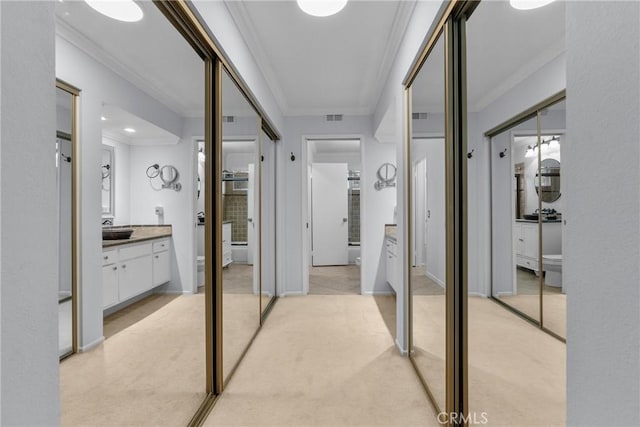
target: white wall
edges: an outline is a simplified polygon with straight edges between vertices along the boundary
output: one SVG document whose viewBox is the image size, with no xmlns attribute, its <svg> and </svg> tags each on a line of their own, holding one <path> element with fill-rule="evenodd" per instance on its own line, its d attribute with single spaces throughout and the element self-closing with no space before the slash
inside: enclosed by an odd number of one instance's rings
<svg viewBox="0 0 640 427">
<path fill-rule="evenodd" d="M 640 120 L 640 28 L 640 4 L 636 2 L 599 2 L 567 2 L 567 117 L 568 141 L 563 152 L 563 170 L 566 181 L 566 234 L 563 273 L 568 288 L 567 331 L 567 422 L 570 426 L 601 425 L 640 425 L 640 262 L 640 210 L 639 201 L 640 179 Z M 601 206 L 607 210 L 602 215 Z"/>
<path fill-rule="evenodd" d="M 100 171 L 101 159 L 102 125 L 100 120 L 103 103 L 115 105 L 176 135 L 181 135 L 183 131 L 183 119 L 175 113 L 102 65 L 57 34 L 55 38 L 56 60 L 56 76 L 81 89 L 80 102 L 80 208 L 81 212 L 80 225 L 80 249 L 82 253 L 79 282 L 81 288 L 80 319 L 82 325 L 80 337 L 80 349 L 86 349 L 102 342 L 102 292 L 96 281 L 101 275 L 101 176 Z M 191 213 L 193 204 L 185 204 L 183 208 Z M 190 254 L 191 245 L 179 251 Z"/>
<path fill-rule="evenodd" d="M 198 291 L 194 276 L 196 257 L 195 246 L 196 214 L 193 210 L 195 193 L 195 163 L 194 159 L 197 155 L 197 143 L 194 139 L 204 134 L 204 123 L 202 119 L 190 119 L 185 121 L 185 128 L 177 145 L 130 146 L 130 168 L 129 175 L 131 224 L 171 224 L 173 237 L 172 264 L 172 275 L 170 284 L 163 287 L 160 291 L 181 293 Z M 146 175 L 147 167 L 156 163 L 161 166 L 172 165 L 177 168 L 179 175 L 178 182 L 183 185 L 181 190 L 166 189 L 158 190 L 158 180 L 154 180 L 153 187 Z M 155 206 L 163 206 L 164 216 L 160 217 L 155 214 Z"/>
<path fill-rule="evenodd" d="M 54 4 L 50 2 L 0 2 L 1 79 L 0 98 L 0 354 L 0 425 L 56 425 L 59 421 L 58 322 L 58 278 L 55 151 L 56 109 L 53 41 L 54 33 Z"/>
</svg>

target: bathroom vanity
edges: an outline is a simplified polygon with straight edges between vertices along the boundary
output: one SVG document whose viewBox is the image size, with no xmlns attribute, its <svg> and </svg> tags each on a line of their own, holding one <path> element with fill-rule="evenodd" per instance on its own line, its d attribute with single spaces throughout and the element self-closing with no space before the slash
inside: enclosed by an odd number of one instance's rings
<svg viewBox="0 0 640 427">
<path fill-rule="evenodd" d="M 516 265 L 531 270 L 538 275 L 538 251 L 539 247 L 538 232 L 538 221 L 532 220 L 517 219 L 514 223 L 513 228 L 513 233 L 516 261 Z M 542 222 L 543 232 L 543 254 L 562 254 L 562 228 L 561 220 L 546 220 Z"/>
<path fill-rule="evenodd" d="M 155 227 L 133 226 L 134 231 L 131 238 L 119 240 L 103 240 L 102 271 L 103 309 L 107 309 L 127 301 L 132 298 L 170 281 L 171 277 L 171 261 L 170 257 L 171 241 L 171 226 L 161 226 Z"/>
<path fill-rule="evenodd" d="M 386 258 L 386 280 L 396 293 L 397 292 L 398 284 L 398 272 L 400 268 L 398 265 L 398 247 L 396 233 L 397 227 L 393 224 L 385 224 L 385 236 Z"/>
</svg>

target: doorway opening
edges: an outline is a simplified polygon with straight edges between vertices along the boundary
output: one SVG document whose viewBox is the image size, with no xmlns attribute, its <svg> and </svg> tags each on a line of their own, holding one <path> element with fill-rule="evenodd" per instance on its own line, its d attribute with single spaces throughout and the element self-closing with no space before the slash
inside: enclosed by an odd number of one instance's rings
<svg viewBox="0 0 640 427">
<path fill-rule="evenodd" d="M 308 256 L 304 258 L 308 266 L 308 294 L 339 295 L 361 295 L 360 248 L 360 226 L 361 222 L 360 201 L 361 142 L 359 138 L 351 139 L 307 139 L 306 179 L 307 199 L 306 231 Z"/>
</svg>

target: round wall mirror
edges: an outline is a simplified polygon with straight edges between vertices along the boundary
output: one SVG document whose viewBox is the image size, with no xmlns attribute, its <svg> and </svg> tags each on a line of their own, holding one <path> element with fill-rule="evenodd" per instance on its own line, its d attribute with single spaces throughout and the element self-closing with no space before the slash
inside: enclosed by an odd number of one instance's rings
<svg viewBox="0 0 640 427">
<path fill-rule="evenodd" d="M 536 178 L 534 182 L 536 191 L 543 202 L 549 203 L 554 202 L 560 198 L 560 163 L 557 159 L 547 158 L 548 159 L 543 159 L 540 165 L 540 175 L 536 174 Z"/>
</svg>

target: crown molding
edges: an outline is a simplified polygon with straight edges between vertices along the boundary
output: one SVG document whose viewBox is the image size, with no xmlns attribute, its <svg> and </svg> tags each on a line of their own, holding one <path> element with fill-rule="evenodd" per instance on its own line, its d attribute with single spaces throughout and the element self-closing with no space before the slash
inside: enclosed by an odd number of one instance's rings
<svg viewBox="0 0 640 427">
<path fill-rule="evenodd" d="M 60 17 L 56 16 L 56 34 L 105 67 L 164 105 L 182 117 L 202 117 L 202 111 L 196 113 L 187 108 L 180 102 L 173 97 L 168 95 L 160 86 L 153 83 L 147 77 L 140 74 L 131 68 L 122 63 L 119 59 L 110 54 L 92 40 L 64 21 Z"/>
</svg>

